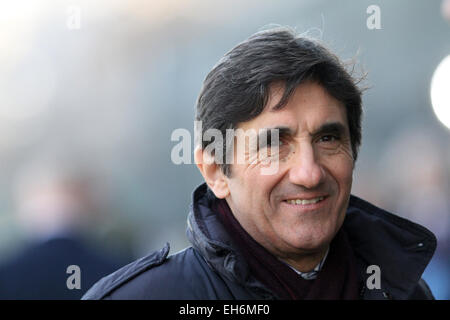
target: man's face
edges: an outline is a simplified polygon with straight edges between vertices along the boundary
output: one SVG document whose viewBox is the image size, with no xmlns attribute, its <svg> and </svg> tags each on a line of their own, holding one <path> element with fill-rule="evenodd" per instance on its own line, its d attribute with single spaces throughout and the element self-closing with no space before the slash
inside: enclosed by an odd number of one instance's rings
<svg viewBox="0 0 450 320">
<path fill-rule="evenodd" d="M 280 143 L 277 155 L 280 160 L 269 160 L 278 162 L 278 170 L 272 175 L 261 174 L 261 168 L 267 167 L 267 163 L 258 158 L 248 156 L 246 163 L 236 163 L 231 166 L 231 177 L 226 177 L 229 193 L 226 199 L 238 221 L 253 238 L 271 252 L 281 258 L 288 258 L 292 255 L 317 252 L 326 248 L 333 238 L 343 222 L 348 204 L 352 182 L 353 158 L 345 107 L 326 92 L 324 88 L 315 83 L 307 82 L 298 87 L 286 105 L 277 111 L 272 109 L 279 101 L 283 92 L 280 86 L 272 86 L 271 93 L 267 106 L 259 116 L 238 126 L 244 130 L 252 129 L 259 133 L 260 129 L 283 128 L 279 130 Z"/>
</svg>

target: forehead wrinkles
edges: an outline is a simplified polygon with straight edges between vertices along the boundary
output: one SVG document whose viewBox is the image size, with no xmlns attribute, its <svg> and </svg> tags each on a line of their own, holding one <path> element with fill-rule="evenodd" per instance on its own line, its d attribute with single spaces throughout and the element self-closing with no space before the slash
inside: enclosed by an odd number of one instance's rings
<svg viewBox="0 0 450 320">
<path fill-rule="evenodd" d="M 259 117 L 252 120 L 241 125 L 240 129 L 247 131 L 254 130 L 258 133 L 263 129 L 267 130 L 279 128 L 285 128 L 290 130 L 283 130 L 284 133 L 294 136 L 299 134 L 304 135 L 309 135 L 314 133 L 325 124 L 332 123 L 341 123 L 348 132 L 348 125 L 346 119 L 345 107 L 339 104 L 321 105 L 311 105 L 311 107 L 293 108 L 286 107 L 286 109 L 271 112 L 263 114 Z M 271 133 L 268 130 L 268 135 Z"/>
<path fill-rule="evenodd" d="M 279 102 L 284 92 L 284 82 L 279 82 L 273 83 L 270 87 L 269 99 L 265 108 L 261 114 L 255 118 L 246 122 L 238 124 L 236 128 L 241 128 L 245 130 L 252 128 L 257 130 L 260 128 L 270 128 L 280 126 L 289 127 L 294 133 L 298 130 L 312 132 L 326 122 L 340 122 L 348 128 L 346 112 L 345 107 L 342 103 L 329 94 L 324 87 L 315 82 L 307 81 L 297 87 L 285 105 L 280 109 L 273 109 Z"/>
<path fill-rule="evenodd" d="M 312 134 L 316 132 L 321 127 L 326 124 L 333 123 L 340 123 L 345 127 L 345 131 L 348 132 L 348 124 L 346 118 L 345 107 L 338 102 L 334 103 L 315 106 L 309 110 L 308 116 L 309 115 L 308 119 L 303 119 L 301 114 L 296 117 L 299 119 L 298 125 L 301 132 L 306 132 Z"/>
<path fill-rule="evenodd" d="M 280 111 L 281 113 L 285 110 L 286 117 L 291 118 L 299 131 L 304 132 L 313 133 L 320 127 L 326 123 L 339 122 L 348 129 L 346 110 L 344 105 L 338 100 L 329 94 L 321 85 L 314 83 L 306 83 L 306 84 L 299 86 L 294 93 L 293 97 L 288 102 L 286 106 Z"/>
</svg>

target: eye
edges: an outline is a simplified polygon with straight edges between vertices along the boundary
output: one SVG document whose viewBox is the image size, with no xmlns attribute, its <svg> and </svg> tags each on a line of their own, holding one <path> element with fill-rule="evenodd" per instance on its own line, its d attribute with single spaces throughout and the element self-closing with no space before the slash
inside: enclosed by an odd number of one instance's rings
<svg viewBox="0 0 450 320">
<path fill-rule="evenodd" d="M 321 142 L 334 142 L 340 139 L 339 138 L 339 137 L 335 135 L 326 135 L 322 136 L 319 140 Z"/>
<path fill-rule="evenodd" d="M 270 142 L 269 147 L 278 147 L 276 146 L 280 147 L 284 145 L 284 143 L 282 139 L 277 140 L 279 141 L 271 141 L 271 144 Z"/>
<path fill-rule="evenodd" d="M 261 149 L 260 151 L 263 158 L 267 157 L 273 159 L 277 158 L 280 159 L 284 159 L 289 153 L 289 142 L 285 140 L 287 139 L 281 138 L 277 140 L 275 140 L 269 141 L 266 147 Z"/>
</svg>

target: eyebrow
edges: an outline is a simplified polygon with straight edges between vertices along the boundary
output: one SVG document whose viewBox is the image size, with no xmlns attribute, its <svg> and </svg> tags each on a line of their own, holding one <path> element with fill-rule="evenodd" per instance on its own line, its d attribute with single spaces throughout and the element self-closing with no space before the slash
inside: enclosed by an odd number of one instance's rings
<svg viewBox="0 0 450 320">
<path fill-rule="evenodd" d="M 321 125 L 320 127 L 310 134 L 310 136 L 316 136 L 325 133 L 334 133 L 342 135 L 346 134 L 347 130 L 345 126 L 340 122 L 331 122 Z"/>
<path fill-rule="evenodd" d="M 270 135 L 271 130 L 278 130 L 280 139 L 282 137 L 293 136 L 296 132 L 289 127 L 285 126 L 279 126 L 271 128 L 264 128 L 260 129 L 257 139 L 258 143 L 258 147 L 264 147 L 268 144 L 271 144 L 271 133 Z M 346 134 L 347 130 L 345 126 L 340 122 L 328 122 L 330 123 L 325 123 L 311 133 L 310 132 L 310 136 L 315 136 L 326 133 L 333 133 L 337 134 L 342 135 Z"/>
</svg>

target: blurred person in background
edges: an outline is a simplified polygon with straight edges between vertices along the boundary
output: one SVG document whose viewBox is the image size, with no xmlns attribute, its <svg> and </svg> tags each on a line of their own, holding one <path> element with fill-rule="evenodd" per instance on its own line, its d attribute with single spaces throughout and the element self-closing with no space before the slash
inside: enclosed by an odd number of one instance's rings
<svg viewBox="0 0 450 320">
<path fill-rule="evenodd" d="M 421 276 L 436 248 L 436 237 L 425 228 L 386 211 L 350 194 L 354 167 L 361 139 L 362 93 L 339 59 L 318 42 L 295 34 L 291 29 L 277 28 L 255 34 L 229 51 L 206 77 L 198 100 L 196 120 L 202 121 L 201 141 L 196 141 L 195 160 L 205 182 L 194 190 L 189 214 L 187 234 L 192 246 L 169 256 L 169 246 L 136 261 L 99 281 L 85 294 L 84 299 L 281 299 L 285 300 L 336 299 L 433 299 L 433 295 Z M 280 136 L 264 142 L 258 137 L 260 150 L 269 150 L 266 158 L 247 151 L 247 144 L 237 141 L 237 148 L 231 147 L 225 133 L 230 128 L 257 131 L 278 128 Z M 205 136 L 210 128 L 221 135 L 225 145 L 214 145 Z M 244 163 L 228 162 L 229 156 L 239 159 L 242 144 L 246 157 Z M 269 164 L 278 164 L 276 172 L 265 174 L 261 172 Z"/>
<path fill-rule="evenodd" d="M 390 168 L 394 168 L 391 174 L 385 176 L 384 180 L 383 193 L 378 204 L 391 209 L 400 215 L 424 226 L 432 231 L 436 236 L 438 245 L 432 260 L 424 273 L 424 278 L 433 289 L 433 293 L 437 299 L 450 299 L 450 249 L 449 245 L 450 241 L 450 183 L 446 152 L 437 142 L 440 138 L 431 130 L 420 125 L 404 127 L 391 138 L 383 155 L 380 159 L 379 167 L 377 172 L 386 172 Z"/>
<path fill-rule="evenodd" d="M 87 289 L 100 278 L 122 266 L 125 262 L 121 257 L 112 256 L 104 253 L 87 240 L 86 234 L 87 227 L 95 222 L 97 200 L 92 187 L 93 179 L 84 172 L 70 167 L 70 161 L 58 162 L 45 157 L 25 166 L 19 172 L 15 180 L 14 196 L 17 212 L 17 219 L 27 238 L 25 247 L 20 251 L 15 253 L 11 259 L 0 264 L 0 299 L 80 299 Z M 79 280 L 69 280 L 72 285 L 68 285 L 68 277 L 79 271 Z M 76 266 L 80 270 L 68 269 L 69 266 Z"/>
<path fill-rule="evenodd" d="M 441 7 L 443 17 L 448 21 L 450 22 L 450 0 L 443 0 L 442 3 L 442 9 Z"/>
</svg>

